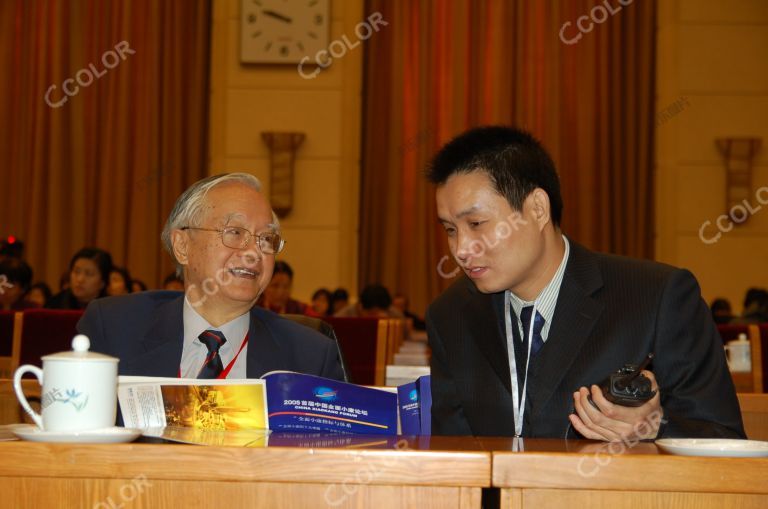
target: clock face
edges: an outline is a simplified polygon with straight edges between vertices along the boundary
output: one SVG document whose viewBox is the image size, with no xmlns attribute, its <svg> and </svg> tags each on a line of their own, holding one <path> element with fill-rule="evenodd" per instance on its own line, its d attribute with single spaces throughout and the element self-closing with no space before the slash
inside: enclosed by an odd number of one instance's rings
<svg viewBox="0 0 768 509">
<path fill-rule="evenodd" d="M 329 21 L 329 0 L 241 0 L 241 62 L 298 64 L 305 56 L 314 61 L 316 53 L 328 47 Z"/>
</svg>

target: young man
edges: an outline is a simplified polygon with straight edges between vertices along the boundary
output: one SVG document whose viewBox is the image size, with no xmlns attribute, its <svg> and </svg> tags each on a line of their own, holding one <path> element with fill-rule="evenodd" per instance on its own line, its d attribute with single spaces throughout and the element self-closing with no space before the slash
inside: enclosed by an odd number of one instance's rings
<svg viewBox="0 0 768 509">
<path fill-rule="evenodd" d="M 233 173 L 213 176 L 194 183 L 177 201 L 166 223 L 162 236 L 166 249 L 171 253 L 183 275 L 184 295 L 168 291 L 154 291 L 96 300 L 91 304 L 78 324 L 78 330 L 91 338 L 92 350 L 120 357 L 119 371 L 120 375 L 177 376 L 192 378 L 257 378 L 271 370 L 289 370 L 344 380 L 336 344 L 325 336 L 254 305 L 271 278 L 276 256 L 283 246 L 278 223 L 257 179 L 249 174 Z"/>
<path fill-rule="evenodd" d="M 561 234 L 562 201 L 555 166 L 542 146 L 527 133 L 511 128 L 490 127 L 471 130 L 448 143 L 435 157 L 427 177 L 436 185 L 437 215 L 447 234 L 450 250 L 465 275 L 436 300 L 428 309 L 427 324 L 432 355 L 433 429 L 434 434 L 551 437 L 580 437 L 610 441 L 676 436 L 744 437 L 739 407 L 725 361 L 721 342 L 694 277 L 687 271 L 665 265 L 591 252 Z M 646 374 L 657 393 L 637 408 L 610 403 L 596 385 L 627 363 L 638 364 L 650 353 L 656 354 Z"/>
</svg>

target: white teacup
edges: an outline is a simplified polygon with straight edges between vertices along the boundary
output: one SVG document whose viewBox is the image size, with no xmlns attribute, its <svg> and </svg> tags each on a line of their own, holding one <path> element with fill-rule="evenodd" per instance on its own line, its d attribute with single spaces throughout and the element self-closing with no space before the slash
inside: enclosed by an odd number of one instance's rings
<svg viewBox="0 0 768 509">
<path fill-rule="evenodd" d="M 748 372 L 752 370 L 751 351 L 751 344 L 745 334 L 740 334 L 738 340 L 729 341 L 725 347 L 726 354 L 726 358 L 730 371 L 735 372 Z"/>
<path fill-rule="evenodd" d="M 57 353 L 42 357 L 43 369 L 30 365 L 20 366 L 15 372 L 13 382 L 16 395 L 21 405 L 42 431 L 85 431 L 114 426 L 116 414 L 117 372 L 118 359 L 106 355 L 89 352 L 90 342 L 85 335 L 76 335 L 72 342 L 73 351 Z M 22 375 L 28 372 L 33 373 L 42 386 L 41 403 L 41 416 L 32 409 L 23 393 L 21 382 Z"/>
</svg>

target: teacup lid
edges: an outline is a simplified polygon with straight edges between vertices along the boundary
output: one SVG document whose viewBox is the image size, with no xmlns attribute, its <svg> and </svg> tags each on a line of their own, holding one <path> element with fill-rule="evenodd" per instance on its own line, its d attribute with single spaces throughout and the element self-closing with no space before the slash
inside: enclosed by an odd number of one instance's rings
<svg viewBox="0 0 768 509">
<path fill-rule="evenodd" d="M 736 340 L 732 340 L 728 342 L 728 345 L 730 345 L 751 344 L 745 333 L 740 333 L 737 339 Z"/>
<path fill-rule="evenodd" d="M 118 358 L 99 353 L 89 351 L 90 345 L 90 340 L 86 335 L 78 334 L 72 339 L 72 350 L 48 355 L 42 357 L 42 361 L 51 360 L 94 361 L 98 361 L 119 362 Z"/>
</svg>

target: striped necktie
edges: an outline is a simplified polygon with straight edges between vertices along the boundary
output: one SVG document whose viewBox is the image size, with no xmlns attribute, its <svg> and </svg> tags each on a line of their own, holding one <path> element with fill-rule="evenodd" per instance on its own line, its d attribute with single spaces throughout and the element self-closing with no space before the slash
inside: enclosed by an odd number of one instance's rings
<svg viewBox="0 0 768 509">
<path fill-rule="evenodd" d="M 197 377 L 199 379 L 217 379 L 223 370 L 223 365 L 219 354 L 219 350 L 226 341 L 226 339 L 220 331 L 210 330 L 206 330 L 199 336 L 199 340 L 207 347 L 208 353 Z"/>
<path fill-rule="evenodd" d="M 536 356 L 544 344 L 541 334 L 545 321 L 542 315 L 537 310 L 533 328 L 533 341 L 531 345 L 531 355 L 532 357 Z M 523 329 L 524 339 L 523 343 L 527 348 L 527 343 L 530 339 L 528 335 L 530 331 L 531 317 L 533 306 L 526 306 L 521 309 L 520 317 Z"/>
</svg>

